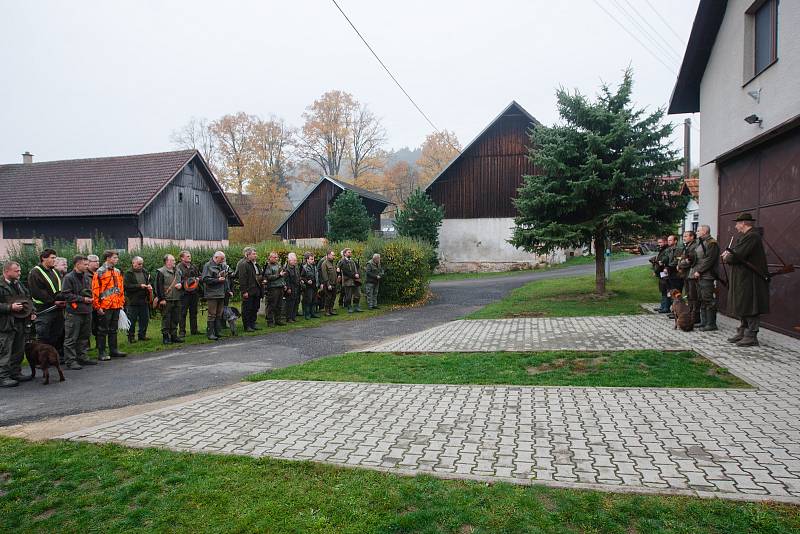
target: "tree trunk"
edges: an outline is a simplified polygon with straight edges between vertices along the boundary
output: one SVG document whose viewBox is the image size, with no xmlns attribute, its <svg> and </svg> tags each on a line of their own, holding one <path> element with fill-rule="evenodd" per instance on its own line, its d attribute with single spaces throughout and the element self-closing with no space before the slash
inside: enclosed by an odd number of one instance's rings
<svg viewBox="0 0 800 534">
<path fill-rule="evenodd" d="M 594 239 L 595 249 L 596 284 L 596 294 L 601 295 L 605 295 L 606 291 L 605 264 L 605 255 L 606 241 L 604 235 L 595 235 Z"/>
</svg>

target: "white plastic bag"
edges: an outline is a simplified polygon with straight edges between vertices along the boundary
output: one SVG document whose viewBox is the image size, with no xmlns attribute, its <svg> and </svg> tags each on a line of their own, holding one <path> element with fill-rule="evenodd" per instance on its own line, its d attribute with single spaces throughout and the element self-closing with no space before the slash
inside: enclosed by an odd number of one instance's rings
<svg viewBox="0 0 800 534">
<path fill-rule="evenodd" d="M 130 321 L 123 309 L 120 309 L 118 325 L 118 330 L 124 331 L 128 331 L 131 325 Z"/>
</svg>

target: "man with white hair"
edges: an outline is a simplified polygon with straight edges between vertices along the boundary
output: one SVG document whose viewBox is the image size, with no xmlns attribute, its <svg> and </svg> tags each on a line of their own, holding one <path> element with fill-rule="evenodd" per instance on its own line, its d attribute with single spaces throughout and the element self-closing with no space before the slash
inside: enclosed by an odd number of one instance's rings
<svg viewBox="0 0 800 534">
<path fill-rule="evenodd" d="M 204 295 L 206 299 L 208 311 L 207 326 L 207 338 L 212 341 L 221 338 L 223 308 L 225 296 L 230 293 L 229 278 L 230 270 L 225 261 L 225 254 L 221 251 L 216 251 L 211 260 L 204 265 L 202 272 L 202 281 L 204 285 Z"/>
<path fill-rule="evenodd" d="M 377 309 L 378 307 L 377 302 L 380 283 L 384 275 L 384 270 L 381 264 L 381 258 L 380 254 L 375 253 L 370 261 L 367 262 L 365 273 L 366 275 L 366 279 L 365 290 L 367 298 L 368 309 Z"/>
<path fill-rule="evenodd" d="M 149 340 L 146 335 L 149 323 L 150 305 L 153 294 L 153 289 L 151 284 L 150 275 L 144 267 L 143 257 L 134 256 L 131 261 L 131 268 L 125 272 L 123 279 L 125 294 L 125 309 L 130 322 L 128 333 L 128 343 L 133 344 L 136 340 L 136 327 L 138 323 L 138 340 L 143 341 Z"/>
<path fill-rule="evenodd" d="M 24 354 L 25 332 L 25 323 L 29 318 L 35 319 L 32 306 L 28 302 L 28 310 L 21 301 L 30 297 L 28 290 L 19 283 L 21 272 L 20 265 L 14 261 L 8 261 L 3 266 L 0 281 L 0 387 L 16 387 L 20 380 L 27 381 L 30 377 L 21 375 L 21 364 Z M 28 317 L 21 316 L 28 311 Z"/>
<path fill-rule="evenodd" d="M 163 344 L 181 343 L 185 340 L 178 336 L 178 327 L 183 285 L 182 273 L 176 268 L 174 255 L 166 254 L 164 258 L 164 265 L 157 270 L 156 281 L 156 292 L 162 316 L 161 330 Z"/>
</svg>

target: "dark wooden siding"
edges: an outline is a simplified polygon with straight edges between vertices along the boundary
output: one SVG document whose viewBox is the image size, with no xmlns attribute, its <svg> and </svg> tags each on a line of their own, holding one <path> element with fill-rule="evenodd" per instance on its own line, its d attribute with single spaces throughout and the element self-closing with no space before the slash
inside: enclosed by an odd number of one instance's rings
<svg viewBox="0 0 800 534">
<path fill-rule="evenodd" d="M 739 212 L 750 211 L 757 220 L 757 226 L 763 228 L 764 237 L 785 262 L 795 265 L 796 272 L 775 276 L 770 283 L 770 313 L 762 318 L 762 324 L 786 334 L 800 337 L 794 327 L 800 326 L 800 240 L 797 233 L 800 226 L 800 127 L 720 165 L 719 174 L 719 240 L 722 247 L 728 246 L 731 236 L 736 235 L 734 219 Z M 772 272 L 781 264 L 774 252 L 766 246 L 767 258 Z M 723 311 L 728 307 L 724 290 L 720 296 L 720 306 Z"/>
<path fill-rule="evenodd" d="M 323 180 L 308 196 L 279 229 L 278 233 L 282 239 L 301 239 L 326 237 L 328 230 L 327 220 L 326 216 L 335 198 L 343 191 L 328 180 Z M 373 230 L 380 230 L 380 214 L 385 210 L 385 204 L 365 197 L 360 197 L 367 210 L 373 218 Z"/>
<path fill-rule="evenodd" d="M 218 194 L 212 193 L 211 180 L 202 168 L 193 160 L 185 166 L 175 178 L 141 214 L 140 224 L 143 237 L 181 240 L 186 239 L 220 241 L 228 238 L 228 222 Z"/>
<path fill-rule="evenodd" d="M 428 188 L 428 193 L 436 203 L 443 206 L 446 218 L 484 218 L 513 217 L 517 213 L 512 201 L 517 195 L 517 190 L 522 183 L 522 175 L 535 174 L 535 168 L 527 157 L 529 140 L 528 133 L 531 123 L 528 117 L 512 108 L 510 112 L 500 117 Z"/>
<path fill-rule="evenodd" d="M 24 239 L 43 238 L 49 241 L 55 240 L 72 241 L 76 239 L 94 239 L 101 237 L 107 241 L 112 242 L 114 247 L 124 249 L 128 248 L 128 238 L 134 238 L 138 237 L 136 218 L 72 218 L 66 219 L 50 218 L 48 219 L 4 219 L 3 224 L 3 237 L 7 239 Z"/>
</svg>

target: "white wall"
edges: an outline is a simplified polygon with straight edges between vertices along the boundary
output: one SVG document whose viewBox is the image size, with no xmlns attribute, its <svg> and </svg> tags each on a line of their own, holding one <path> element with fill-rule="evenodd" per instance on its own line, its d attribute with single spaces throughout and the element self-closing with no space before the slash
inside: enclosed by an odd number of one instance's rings
<svg viewBox="0 0 800 534">
<path fill-rule="evenodd" d="M 528 253 L 509 244 L 507 240 L 511 238 L 514 218 L 479 218 L 477 219 L 444 219 L 439 234 L 439 256 L 443 269 L 447 271 L 506 270 L 516 268 L 530 268 L 542 263 L 560 263 L 565 261 L 563 250 L 548 257 Z"/>
<path fill-rule="evenodd" d="M 745 55 L 750 62 L 751 42 L 745 43 L 747 10 L 754 0 L 730 0 L 700 86 L 701 131 L 700 140 L 700 191 L 703 202 L 700 208 L 700 223 L 711 225 L 713 234 L 717 233 L 718 195 L 718 172 L 716 164 L 708 162 L 800 113 L 800 39 L 796 36 L 800 23 L 800 0 L 780 1 L 778 17 L 778 61 L 749 82 L 745 78 Z M 746 123 L 743 118 L 754 113 L 763 119 L 763 128 Z M 746 93 L 761 89 L 760 104 Z"/>
</svg>

